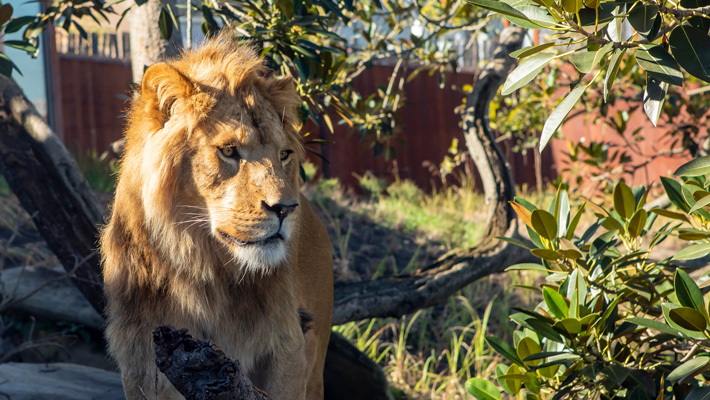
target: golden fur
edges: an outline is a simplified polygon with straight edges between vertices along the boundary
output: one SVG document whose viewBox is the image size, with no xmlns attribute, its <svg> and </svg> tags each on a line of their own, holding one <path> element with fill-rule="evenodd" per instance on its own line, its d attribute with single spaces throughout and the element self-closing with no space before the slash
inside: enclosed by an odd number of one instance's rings
<svg viewBox="0 0 710 400">
<path fill-rule="evenodd" d="M 196 51 L 189 51 L 177 60 L 152 66 L 145 73 L 140 94 L 131 105 L 124 154 L 110 221 L 101 236 L 108 321 L 106 332 L 110 352 L 119 364 L 127 399 L 165 399 L 182 398 L 155 366 L 151 330 L 163 324 L 187 328 L 194 337 L 213 340 L 227 355 L 239 361 L 247 375 L 273 399 L 323 399 L 322 374 L 332 315 L 332 257 L 327 232 L 309 204 L 298 192 L 298 165 L 304 154 L 298 137 L 300 100 L 290 79 L 268 78 L 262 61 L 250 47 L 241 47 L 223 34 Z M 298 310 L 305 310 L 313 316 L 312 328 L 303 333 Z"/>
</svg>

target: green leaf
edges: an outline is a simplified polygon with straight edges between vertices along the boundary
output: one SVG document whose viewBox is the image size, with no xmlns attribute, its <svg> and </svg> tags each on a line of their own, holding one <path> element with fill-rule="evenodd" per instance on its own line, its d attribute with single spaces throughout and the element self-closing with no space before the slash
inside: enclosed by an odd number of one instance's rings
<svg viewBox="0 0 710 400">
<path fill-rule="evenodd" d="M 531 212 L 538 208 L 537 206 L 528 201 L 523 198 L 516 197 L 514 198 L 514 202 L 518 203 L 524 207 L 526 209 Z"/>
<path fill-rule="evenodd" d="M 506 358 L 510 361 L 524 368 L 524 364 L 518 356 L 515 350 L 511 345 L 499 338 L 491 336 L 486 336 L 485 339 L 488 344 L 499 354 Z"/>
<path fill-rule="evenodd" d="M 705 386 L 703 387 L 693 387 L 688 393 L 684 399 L 685 400 L 710 400 L 710 386 Z"/>
<path fill-rule="evenodd" d="M 559 238 L 560 248 L 557 252 L 563 257 L 568 259 L 577 260 L 583 257 L 583 254 L 580 249 L 576 246 L 569 240 L 565 238 Z"/>
<path fill-rule="evenodd" d="M 677 230 L 678 234 L 678 238 L 682 240 L 693 241 L 706 239 L 710 238 L 710 232 L 708 232 L 692 228 L 679 228 Z"/>
<path fill-rule="evenodd" d="M 689 213 L 692 213 L 700 209 L 709 205 L 710 205 L 710 196 L 704 196 L 696 202 L 696 204 L 690 209 Z"/>
<path fill-rule="evenodd" d="M 520 379 L 515 379 L 506 377 L 502 379 L 509 390 L 511 394 L 516 395 L 520 390 L 522 386 L 522 383 Z M 519 366 L 515 364 L 511 364 L 507 369 L 505 375 L 509 376 L 512 375 L 521 375 L 522 372 Z"/>
<path fill-rule="evenodd" d="M 585 304 L 586 298 L 588 291 L 584 277 L 584 276 L 578 267 L 571 274 L 568 282 L 567 294 L 567 298 L 573 299 L 572 298 L 576 293 L 578 296 L 579 304 Z M 572 312 L 570 312 L 571 317 Z"/>
<path fill-rule="evenodd" d="M 522 270 L 527 270 L 546 271 L 550 271 L 546 267 L 540 264 L 532 263 L 522 263 L 520 264 L 516 264 L 505 269 L 505 271 Z"/>
<path fill-rule="evenodd" d="M 566 301 L 564 300 L 563 296 L 551 288 L 547 286 L 543 288 L 543 298 L 547 307 L 551 314 L 555 316 L 557 319 L 561 320 L 569 317 L 569 308 Z"/>
<path fill-rule="evenodd" d="M 682 249 L 675 254 L 672 258 L 674 260 L 692 260 L 704 257 L 710 253 L 710 243 L 698 243 L 700 244 L 695 244 Z"/>
<path fill-rule="evenodd" d="M 634 215 L 631 219 L 628 226 L 628 233 L 631 238 L 635 238 L 639 236 L 643 232 L 648 217 L 648 213 L 643 209 L 639 209 Z"/>
<path fill-rule="evenodd" d="M 484 379 L 480 378 L 472 378 L 467 380 L 465 384 L 466 389 L 469 393 L 475 397 L 480 400 L 501 400 L 501 395 L 500 391 L 495 384 Z"/>
<path fill-rule="evenodd" d="M 294 1 L 292 0 L 277 0 L 275 2 L 278 7 L 282 13 L 285 17 L 289 18 L 292 16 L 294 9 Z"/>
<path fill-rule="evenodd" d="M 588 73 L 594 70 L 604 56 L 608 54 L 613 48 L 613 44 L 611 42 L 596 50 L 590 50 L 583 52 L 576 53 L 570 57 L 570 60 L 581 73 Z"/>
<path fill-rule="evenodd" d="M 682 221 L 688 223 L 689 223 L 688 217 L 684 214 L 663 209 L 658 208 L 654 208 L 650 210 L 650 212 L 672 219 Z"/>
<path fill-rule="evenodd" d="M 564 10 L 570 13 L 575 14 L 581 9 L 583 4 L 582 0 L 561 0 L 562 8 L 563 6 Z"/>
<path fill-rule="evenodd" d="M 534 340 L 528 337 L 524 337 L 518 342 L 516 351 L 519 358 L 523 360 L 532 355 L 542 352 L 541 346 Z M 529 366 L 535 366 L 539 364 L 541 360 L 531 360 L 523 363 Z"/>
<path fill-rule="evenodd" d="M 654 126 L 657 126 L 657 122 L 662 111 L 664 102 L 668 87 L 668 83 L 660 81 L 649 75 L 647 75 L 647 82 L 643 96 L 644 110 Z"/>
<path fill-rule="evenodd" d="M 571 221 L 567 229 L 566 238 L 566 239 L 570 240 L 574 237 L 574 233 L 578 225 L 584 210 L 586 203 L 582 203 L 582 204 L 577 211 Z"/>
<path fill-rule="evenodd" d="M 690 207 L 683 198 L 682 193 L 681 187 L 680 183 L 670 178 L 665 177 L 661 177 L 661 182 L 668 197 L 672 204 L 679 208 L 685 212 L 689 211 Z M 676 169 L 676 174 L 678 171 Z"/>
<path fill-rule="evenodd" d="M 567 351 L 547 351 L 545 352 L 540 352 L 529 356 L 522 360 L 524 362 L 536 360 L 541 360 L 550 357 L 563 355 L 565 357 L 557 357 L 565 360 L 565 358 L 570 359 L 578 358 L 578 356 Z"/>
<path fill-rule="evenodd" d="M 520 59 L 528 57 L 536 54 L 542 51 L 554 46 L 556 44 L 553 42 L 550 42 L 539 45 L 522 48 L 509 54 L 511 55 L 509 56 Z"/>
<path fill-rule="evenodd" d="M 699 30 L 703 32 L 710 32 L 710 19 L 699 15 L 692 17 L 685 21 L 686 24 Z"/>
<path fill-rule="evenodd" d="M 12 40 L 6 40 L 8 41 L 4 41 L 4 44 L 10 47 L 12 47 L 26 52 L 32 54 L 36 52 L 37 51 L 37 47 L 26 41 Z"/>
<path fill-rule="evenodd" d="M 591 8 L 584 8 L 579 11 L 579 16 L 582 28 L 593 33 L 596 30 L 600 30 L 614 20 L 614 16 L 612 13 L 616 8 L 616 3 L 612 2 L 603 2 L 597 9 Z"/>
<path fill-rule="evenodd" d="M 632 27 L 639 33 L 648 38 L 648 34 L 652 31 L 656 16 L 659 10 L 656 5 L 648 5 L 643 3 L 639 3 L 634 6 L 633 10 L 629 13 L 628 20 Z"/>
<path fill-rule="evenodd" d="M 558 332 L 554 330 L 550 323 L 542 317 L 531 316 L 524 313 L 517 313 L 510 316 L 510 319 L 515 322 L 524 327 L 536 332 L 539 335 L 555 342 L 562 343 L 565 342 Z M 523 365 L 521 361 L 521 366 Z"/>
<path fill-rule="evenodd" d="M 607 102 L 608 95 L 615 80 L 619 69 L 620 63 L 626 51 L 626 48 L 619 48 L 615 49 L 610 62 L 605 76 L 604 93 L 604 101 Z"/>
<path fill-rule="evenodd" d="M 638 47 L 636 54 L 637 63 L 649 74 L 655 78 L 666 83 L 678 86 L 682 86 L 683 82 L 682 76 L 679 65 L 676 61 L 664 48 L 659 45 L 651 44 L 643 44 Z"/>
<path fill-rule="evenodd" d="M 679 25 L 669 34 L 668 41 L 672 54 L 680 65 L 691 75 L 706 82 L 710 82 L 710 51 L 710 38 L 707 33 L 688 25 Z"/>
<path fill-rule="evenodd" d="M 671 303 L 662 303 L 661 307 L 666 323 L 683 334 L 684 336 L 697 339 L 707 339 L 704 333 L 702 333 L 687 329 L 676 323 L 670 316 L 670 311 L 674 309 L 680 308 L 681 306 Z"/>
<path fill-rule="evenodd" d="M 558 236 L 563 237 L 566 232 L 570 210 L 569 198 L 566 190 L 558 190 L 558 194 L 555 206 L 555 218 L 558 224 Z"/>
<path fill-rule="evenodd" d="M 522 248 L 529 249 L 529 250 L 534 248 L 528 243 L 518 239 L 505 237 L 495 237 L 495 239 L 501 240 Z"/>
<path fill-rule="evenodd" d="M 525 374 L 521 371 L 520 373 L 516 374 L 506 374 L 502 376 L 500 376 L 500 378 L 507 379 L 514 379 L 519 380 L 525 383 L 529 383 L 531 381 L 530 376 L 529 376 Z"/>
<path fill-rule="evenodd" d="M 557 223 L 553 215 L 546 211 L 538 209 L 532 212 L 531 217 L 531 223 L 536 232 L 541 236 L 549 240 L 554 239 L 557 235 Z"/>
<path fill-rule="evenodd" d="M 544 125 L 540 141 L 540 146 L 539 150 L 542 151 L 545 147 L 554 133 L 555 133 L 571 110 L 576 104 L 588 86 L 580 85 L 571 91 L 550 115 Z"/>
<path fill-rule="evenodd" d="M 673 174 L 677 176 L 688 177 L 703 176 L 710 173 L 710 155 L 706 156 L 703 156 L 692 160 L 680 166 Z"/>
<path fill-rule="evenodd" d="M 706 316 L 707 314 L 702 293 L 695 282 L 686 272 L 679 268 L 677 268 L 675 272 L 674 281 L 674 285 L 675 293 L 681 305 L 692 308 Z"/>
<path fill-rule="evenodd" d="M 554 19 L 545 8 L 534 6 L 516 6 L 515 9 L 523 13 L 526 17 L 525 19 L 518 18 L 511 16 L 506 16 L 506 19 L 519 26 L 530 29 L 553 28 L 557 25 Z"/>
<path fill-rule="evenodd" d="M 557 260 L 561 257 L 560 256 L 556 251 L 542 248 L 536 248 L 529 251 L 535 256 L 545 260 L 550 260 L 552 261 Z"/>
<path fill-rule="evenodd" d="M 682 337 L 679 331 L 670 327 L 662 322 L 654 320 L 634 317 L 626 320 L 627 321 L 637 325 L 655 330 L 664 333 L 679 337 Z"/>
<path fill-rule="evenodd" d="M 489 0 L 467 0 L 468 2 L 473 4 L 477 6 L 503 15 L 509 17 L 516 17 L 522 19 L 527 20 L 527 16 L 521 12 L 512 7 L 506 3 L 501 1 Z"/>
<path fill-rule="evenodd" d="M 571 335 L 575 335 L 581 332 L 582 327 L 580 321 L 574 318 L 566 318 L 555 323 L 553 326 L 555 329 L 562 330 L 566 332 Z"/>
<path fill-rule="evenodd" d="M 676 324 L 683 328 L 691 331 L 700 332 L 704 331 L 707 326 L 707 322 L 705 318 L 701 313 L 690 307 L 680 307 L 669 310 L 669 318 Z"/>
<path fill-rule="evenodd" d="M 14 18 L 8 23 L 5 29 L 5 34 L 17 32 L 24 26 L 31 23 L 35 20 L 35 16 L 24 16 L 22 17 Z"/>
<path fill-rule="evenodd" d="M 674 382 L 684 383 L 694 376 L 707 370 L 710 362 L 710 357 L 702 356 L 698 356 L 687 361 L 679 366 L 668 375 L 667 380 Z"/>
<path fill-rule="evenodd" d="M 635 198 L 632 191 L 624 182 L 620 181 L 615 187 L 613 193 L 613 197 L 614 209 L 622 219 L 626 221 L 633 216 L 636 205 Z"/>
<path fill-rule="evenodd" d="M 524 59 L 508 76 L 503 86 L 501 94 L 503 95 L 507 95 L 522 87 L 538 75 L 547 64 L 550 61 L 556 57 L 556 55 L 552 53 L 541 53 Z"/>
<path fill-rule="evenodd" d="M 629 369 L 620 365 L 614 364 L 610 364 L 612 365 L 607 366 L 602 369 L 602 373 L 607 376 L 607 378 L 611 379 L 616 385 L 621 385 L 626 379 L 629 373 Z"/>
<path fill-rule="evenodd" d="M 170 40 L 172 34 L 173 28 L 173 24 L 168 11 L 164 6 L 160 11 L 158 24 L 161 35 L 165 40 Z"/>
</svg>

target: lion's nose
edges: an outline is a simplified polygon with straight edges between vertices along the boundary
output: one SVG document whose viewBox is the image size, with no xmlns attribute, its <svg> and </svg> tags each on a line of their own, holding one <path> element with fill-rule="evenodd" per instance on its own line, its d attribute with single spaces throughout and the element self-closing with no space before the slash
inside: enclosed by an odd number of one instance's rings
<svg viewBox="0 0 710 400">
<path fill-rule="evenodd" d="M 285 219 L 288 215 L 294 211 L 299 204 L 298 202 L 288 205 L 283 204 L 279 203 L 273 205 L 269 205 L 264 201 L 262 201 L 262 206 L 265 210 L 269 211 L 274 212 L 281 221 Z"/>
</svg>

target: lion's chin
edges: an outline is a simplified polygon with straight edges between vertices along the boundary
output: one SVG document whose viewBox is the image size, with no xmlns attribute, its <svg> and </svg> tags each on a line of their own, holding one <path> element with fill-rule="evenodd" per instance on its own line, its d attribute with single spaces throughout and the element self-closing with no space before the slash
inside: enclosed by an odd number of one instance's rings
<svg viewBox="0 0 710 400">
<path fill-rule="evenodd" d="M 227 245 L 234 257 L 235 261 L 239 263 L 247 271 L 255 272 L 266 274 L 271 272 L 285 261 L 288 255 L 288 251 L 286 243 L 281 234 L 277 233 L 264 239 L 246 242 L 242 242 L 231 236 L 221 231 L 218 231 L 220 237 Z"/>
</svg>

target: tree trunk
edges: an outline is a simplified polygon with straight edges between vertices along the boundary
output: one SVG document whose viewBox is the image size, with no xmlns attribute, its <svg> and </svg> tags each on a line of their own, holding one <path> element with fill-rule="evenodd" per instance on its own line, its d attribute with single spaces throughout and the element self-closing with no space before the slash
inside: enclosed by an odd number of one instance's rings
<svg viewBox="0 0 710 400">
<path fill-rule="evenodd" d="M 98 312 L 103 315 L 105 301 L 103 293 L 102 277 L 97 250 L 98 225 L 103 222 L 103 211 L 73 158 L 21 91 L 13 79 L 0 75 L 0 170 L 25 209 L 31 216 L 41 235 L 66 269 L 80 290 Z"/>
<path fill-rule="evenodd" d="M 164 5 L 176 12 L 175 1 L 171 0 L 163 2 L 156 0 L 149 0 L 139 6 L 135 5 L 130 12 L 130 44 L 133 81 L 137 83 L 141 82 L 145 68 L 168 58 L 178 55 L 182 47 L 182 40 L 179 32 L 174 28 L 170 40 L 166 40 L 161 36 L 158 23 L 161 10 Z"/>
</svg>

